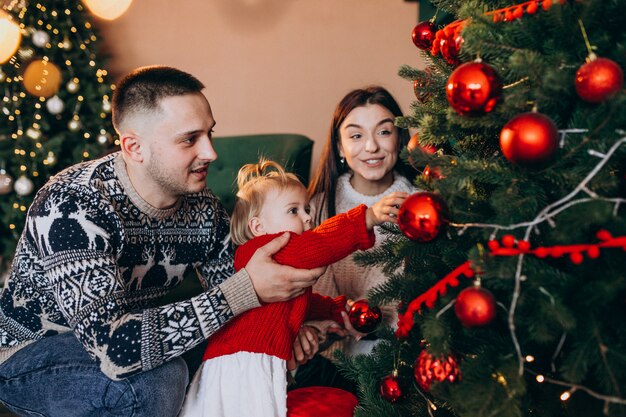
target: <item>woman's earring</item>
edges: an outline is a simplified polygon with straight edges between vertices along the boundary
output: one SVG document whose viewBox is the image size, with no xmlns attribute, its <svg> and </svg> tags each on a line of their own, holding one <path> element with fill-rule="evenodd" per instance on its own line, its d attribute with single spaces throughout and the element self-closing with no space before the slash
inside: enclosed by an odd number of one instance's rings
<svg viewBox="0 0 626 417">
<path fill-rule="evenodd" d="M 341 157 L 340 160 L 341 167 L 343 168 L 345 164 L 345 158 L 343 157 Z"/>
</svg>

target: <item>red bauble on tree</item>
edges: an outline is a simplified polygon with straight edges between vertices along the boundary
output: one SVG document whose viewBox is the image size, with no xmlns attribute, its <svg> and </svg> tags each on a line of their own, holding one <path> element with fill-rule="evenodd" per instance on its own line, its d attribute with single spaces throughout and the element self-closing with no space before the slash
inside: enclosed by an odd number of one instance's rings
<svg viewBox="0 0 626 417">
<path fill-rule="evenodd" d="M 430 21 L 425 21 L 417 24 L 414 28 L 412 32 L 412 38 L 413 42 L 419 49 L 424 50 L 428 50 L 431 48 L 435 35 L 436 29 L 434 23 Z"/>
<path fill-rule="evenodd" d="M 358 331 L 364 333 L 369 333 L 376 329 L 382 320 L 382 313 L 379 307 L 375 306 L 370 306 L 366 299 L 360 299 L 362 300 L 355 301 L 348 313 L 349 320 L 354 328 Z"/>
<path fill-rule="evenodd" d="M 477 327 L 489 324 L 494 318 L 496 314 L 496 306 L 495 299 L 489 291 L 477 285 L 462 290 L 457 297 L 454 306 L 455 314 L 462 324 L 466 327 Z"/>
<path fill-rule="evenodd" d="M 534 112 L 528 112 L 513 117 L 503 128 L 500 135 L 500 143 L 501 149 L 505 157 L 513 163 L 525 165 L 530 165 L 541 164 L 549 161 L 555 154 L 558 148 L 558 129 L 552 120 L 548 117 L 540 113 Z"/>
<path fill-rule="evenodd" d="M 453 65 L 457 65 L 460 63 L 459 56 L 460 50 L 464 40 L 460 34 L 456 35 L 452 34 L 451 36 L 441 38 L 439 46 L 440 52 L 442 56 L 449 64 Z"/>
<path fill-rule="evenodd" d="M 400 379 L 399 379 L 397 370 L 394 370 L 392 374 L 386 377 L 381 381 L 380 388 L 380 393 L 382 398 L 391 403 L 394 403 L 401 399 L 405 394 L 405 389 L 404 385 Z"/>
<path fill-rule="evenodd" d="M 481 62 L 472 62 L 460 65 L 450 76 L 447 82 L 446 90 L 446 94 L 449 104 L 458 114 L 466 116 L 478 116 L 492 111 L 495 106 L 501 98 L 502 90 L 502 81 L 498 75 L 492 67 Z"/>
<path fill-rule="evenodd" d="M 576 73 L 575 80 L 575 89 L 580 98 L 591 103 L 599 103 L 616 94 L 623 89 L 624 77 L 623 72 L 618 64 L 611 60 L 606 58 L 597 58 L 593 54 L 589 61 L 581 66 Z"/>
<path fill-rule="evenodd" d="M 427 242 L 435 239 L 448 223 L 450 218 L 448 208 L 444 200 L 437 194 L 430 192 L 418 192 L 408 197 L 400 207 L 398 214 L 398 224 L 400 229 L 409 239 L 420 242 Z"/>
<path fill-rule="evenodd" d="M 425 350 L 422 350 L 414 365 L 414 376 L 417 383 L 424 391 L 429 392 L 433 382 L 441 382 L 446 381 L 453 383 L 461 379 L 461 376 L 457 361 L 453 356 L 443 356 L 439 358 L 434 357 Z"/>
</svg>

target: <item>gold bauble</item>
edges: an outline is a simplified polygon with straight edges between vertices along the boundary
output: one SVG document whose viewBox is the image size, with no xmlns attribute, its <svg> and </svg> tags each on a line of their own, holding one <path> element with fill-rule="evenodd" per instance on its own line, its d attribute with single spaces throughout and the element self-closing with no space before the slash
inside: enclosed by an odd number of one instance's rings
<svg viewBox="0 0 626 417">
<path fill-rule="evenodd" d="M 42 97 L 51 97 L 58 91 L 61 81 L 61 73 L 58 67 L 52 62 L 41 60 L 35 60 L 28 64 L 23 76 L 23 83 L 26 90 L 32 95 Z"/>
</svg>

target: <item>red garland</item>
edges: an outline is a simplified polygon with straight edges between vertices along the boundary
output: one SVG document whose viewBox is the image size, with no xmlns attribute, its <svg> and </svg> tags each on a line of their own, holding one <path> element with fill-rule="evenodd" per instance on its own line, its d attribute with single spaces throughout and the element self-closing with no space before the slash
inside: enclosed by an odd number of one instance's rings
<svg viewBox="0 0 626 417">
<path fill-rule="evenodd" d="M 512 235 L 506 235 L 501 238 L 502 247 L 497 240 L 488 241 L 488 246 L 493 256 L 514 256 L 522 254 L 530 254 L 542 259 L 549 256 L 556 258 L 568 255 L 574 264 L 581 264 L 585 253 L 591 260 L 599 257 L 601 248 L 621 248 L 626 251 L 626 236 L 614 238 L 607 230 L 600 230 L 595 236 L 602 242 L 594 244 L 582 244 L 561 246 L 530 248 L 530 244 L 526 241 L 522 240 L 516 242 Z M 448 286 L 455 287 L 459 285 L 458 278 L 462 275 L 471 279 L 475 274 L 471 267 L 470 262 L 466 261 L 443 278 L 427 291 L 411 301 L 407 309 L 404 313 L 399 314 L 398 327 L 395 337 L 404 338 L 408 335 L 414 324 L 414 314 L 419 313 L 424 304 L 429 308 L 433 308 L 438 298 L 446 294 Z"/>
<path fill-rule="evenodd" d="M 564 4 L 568 0 L 531 0 L 515 5 L 485 13 L 486 16 L 492 16 L 494 22 L 506 21 L 505 22 L 520 19 L 525 13 L 531 15 L 536 13 L 540 7 L 545 11 L 549 10 L 554 3 L 559 4 Z M 435 56 L 440 52 L 440 48 L 442 41 L 459 39 L 461 32 L 468 23 L 469 19 L 455 21 L 437 31 L 431 47 L 431 55 Z"/>
</svg>

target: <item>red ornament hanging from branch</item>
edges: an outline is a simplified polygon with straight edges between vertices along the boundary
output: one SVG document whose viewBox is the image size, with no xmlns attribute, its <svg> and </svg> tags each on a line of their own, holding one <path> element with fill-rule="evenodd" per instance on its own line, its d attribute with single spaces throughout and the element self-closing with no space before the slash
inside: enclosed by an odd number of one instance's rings
<svg viewBox="0 0 626 417">
<path fill-rule="evenodd" d="M 425 21 L 417 24 L 414 28 L 412 32 L 412 40 L 416 47 L 422 50 L 429 50 L 432 46 L 435 35 L 436 28 L 432 21 Z"/>
<path fill-rule="evenodd" d="M 401 380 L 398 376 L 398 371 L 394 370 L 391 375 L 385 377 L 381 382 L 379 389 L 382 398 L 391 403 L 395 403 L 401 399 L 406 395 L 405 387 Z"/>
<path fill-rule="evenodd" d="M 446 381 L 453 383 L 461 379 L 461 375 L 456 358 L 451 355 L 443 355 L 440 357 L 435 357 L 425 350 L 422 350 L 419 355 L 414 365 L 414 376 L 417 383 L 424 391 L 429 392 L 431 387 L 432 383 Z"/>
<path fill-rule="evenodd" d="M 451 107 L 459 114 L 465 116 L 480 116 L 492 111 L 500 99 L 502 92 L 502 81 L 498 75 L 492 67 L 481 62 L 472 62 L 463 64 L 456 68 L 450 76 L 447 82 L 446 89 L 446 96 Z"/>
<path fill-rule="evenodd" d="M 446 226 L 450 219 L 448 207 L 445 202 L 439 195 L 429 192 L 418 192 L 408 197 L 400 207 L 398 214 L 398 226 L 405 236 L 414 241 L 421 242 L 429 242 L 436 238 Z"/>
<path fill-rule="evenodd" d="M 577 70 L 575 78 L 575 88 L 578 95 L 582 100 L 591 103 L 600 103 L 617 94 L 622 90 L 624 82 L 624 75 L 622 70 L 618 64 L 611 60 L 606 58 L 596 58 L 594 53 L 590 58 L 588 62 L 584 64 Z"/>
<path fill-rule="evenodd" d="M 495 299 L 491 292 L 483 288 L 478 283 L 473 286 L 466 288 L 460 292 L 456 299 L 454 306 L 455 313 L 460 322 L 466 327 L 478 327 L 487 325 L 493 320 L 496 314 L 496 306 Z"/>
<path fill-rule="evenodd" d="M 518 115 L 512 118 L 503 128 L 500 135 L 500 143 L 501 149 L 505 157 L 511 162 L 515 164 L 528 165 L 539 165 L 547 162 L 551 160 L 555 154 L 558 148 L 558 141 L 559 137 L 557 128 L 553 121 L 548 117 L 540 113 L 534 112 L 526 112 Z"/>
</svg>

